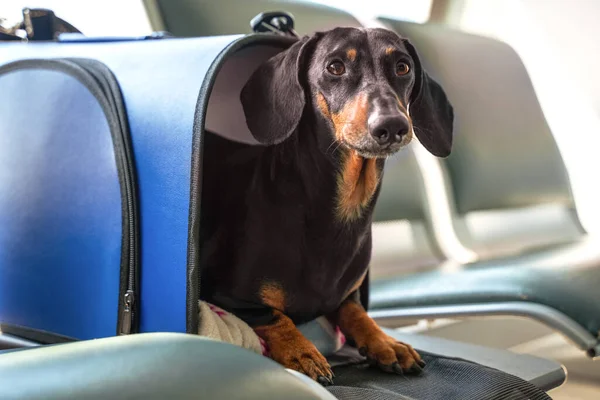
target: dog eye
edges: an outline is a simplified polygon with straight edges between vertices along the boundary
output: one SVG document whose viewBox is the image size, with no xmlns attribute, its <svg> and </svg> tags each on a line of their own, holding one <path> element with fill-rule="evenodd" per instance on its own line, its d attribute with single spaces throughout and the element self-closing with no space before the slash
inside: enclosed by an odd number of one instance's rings
<svg viewBox="0 0 600 400">
<path fill-rule="evenodd" d="M 327 68 L 328 72 L 334 75 L 339 76 L 344 74 L 345 72 L 345 67 L 343 63 L 339 61 L 335 61 L 331 63 L 327 66 Z"/>
<path fill-rule="evenodd" d="M 398 76 L 402 76 L 407 74 L 410 70 L 410 68 L 408 64 L 404 62 L 398 62 L 396 65 L 396 75 Z"/>
</svg>

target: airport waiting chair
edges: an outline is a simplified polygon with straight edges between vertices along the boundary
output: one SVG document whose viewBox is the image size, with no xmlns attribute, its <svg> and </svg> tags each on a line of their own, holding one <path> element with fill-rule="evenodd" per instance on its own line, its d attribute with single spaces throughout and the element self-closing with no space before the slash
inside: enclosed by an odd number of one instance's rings
<svg viewBox="0 0 600 400">
<path fill-rule="evenodd" d="M 446 221 L 433 218 L 430 230 L 452 231 L 463 245 L 475 254 L 477 261 L 450 263 L 450 268 L 411 276 L 374 280 L 370 288 L 371 312 L 377 319 L 459 317 L 490 315 L 517 315 L 535 319 L 561 332 L 579 348 L 593 357 L 599 354 L 600 306 L 600 251 L 596 241 L 585 233 L 578 219 L 565 166 L 551 132 L 545 120 L 526 69 L 515 52 L 505 43 L 434 25 L 422 25 L 383 19 L 382 24 L 410 38 L 420 51 L 424 65 L 442 84 L 455 108 L 456 117 L 454 150 L 449 158 L 439 163 L 449 204 L 436 204 L 436 198 L 428 198 L 427 207 L 448 207 L 450 218 Z M 438 245 L 450 259 L 451 252 Z"/>
</svg>

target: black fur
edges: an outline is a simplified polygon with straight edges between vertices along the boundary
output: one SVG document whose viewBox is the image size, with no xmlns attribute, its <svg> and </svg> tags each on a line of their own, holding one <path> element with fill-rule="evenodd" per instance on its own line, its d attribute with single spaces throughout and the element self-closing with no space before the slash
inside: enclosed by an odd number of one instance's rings
<svg viewBox="0 0 600 400">
<path fill-rule="evenodd" d="M 452 132 L 454 116 L 453 109 L 448 101 L 442 88 L 434 79 L 430 77 L 422 67 L 420 60 L 414 47 L 410 42 L 405 41 L 406 47 L 415 63 L 416 75 L 416 80 L 413 91 L 411 95 L 410 108 L 411 114 L 415 128 L 415 133 L 424 147 L 434 155 L 440 157 L 447 157 L 451 152 L 453 137 Z"/>
<path fill-rule="evenodd" d="M 353 143 L 337 143 L 332 124 L 315 102 L 318 92 L 323 95 L 331 113 L 339 112 L 349 100 L 361 93 L 368 93 L 370 103 L 392 110 L 396 96 L 405 104 L 411 102 L 410 111 L 415 121 L 417 135 L 434 155 L 448 155 L 451 144 L 452 116 L 451 107 L 441 89 L 422 69 L 414 48 L 395 34 L 381 29 L 366 30 L 340 28 L 303 39 L 284 52 L 270 59 L 252 75 L 241 95 L 249 129 L 262 146 L 249 146 L 232 142 L 209 133 L 205 139 L 201 224 L 203 245 L 202 252 L 201 297 L 233 312 L 253 326 L 269 324 L 272 310 L 261 302 L 259 291 L 264 282 L 275 282 L 283 288 L 286 300 L 285 313 L 297 324 L 334 312 L 368 268 L 371 252 L 371 218 L 379 187 L 359 218 L 348 222 L 336 217 L 337 182 L 344 156 L 355 147 L 369 154 L 376 152 L 367 132 Z M 355 62 L 347 61 L 347 73 L 342 77 L 329 75 L 326 68 L 332 58 L 344 59 L 348 47 L 357 50 Z M 412 73 L 398 78 L 394 71 L 398 58 L 411 64 Z M 378 170 L 382 173 L 385 157 L 391 151 L 383 148 L 377 162 Z M 383 54 L 391 45 L 397 50 L 392 54 Z M 377 107 L 369 105 L 369 114 Z"/>
</svg>

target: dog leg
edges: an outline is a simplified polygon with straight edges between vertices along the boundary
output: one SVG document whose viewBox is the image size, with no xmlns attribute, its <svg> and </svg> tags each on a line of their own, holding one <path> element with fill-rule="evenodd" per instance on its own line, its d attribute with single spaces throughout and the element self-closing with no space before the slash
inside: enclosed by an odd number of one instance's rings
<svg viewBox="0 0 600 400">
<path fill-rule="evenodd" d="M 425 364 L 418 353 L 409 345 L 398 341 L 383 332 L 379 326 L 371 319 L 357 299 L 358 296 L 351 295 L 342 304 L 334 316 L 342 332 L 349 337 L 353 339 L 362 356 L 366 356 L 370 363 L 376 365 L 381 369 L 387 372 L 394 372 L 400 374 L 407 372 L 421 372 Z"/>
<path fill-rule="evenodd" d="M 330 365 L 326 359 L 309 340 L 304 337 L 291 320 L 291 319 L 279 311 L 273 309 L 274 321 L 272 324 L 256 327 L 254 329 L 258 336 L 265 340 L 269 347 L 272 359 L 273 359 L 287 368 L 293 369 L 302 373 L 324 385 L 332 384 L 333 374 Z"/>
</svg>

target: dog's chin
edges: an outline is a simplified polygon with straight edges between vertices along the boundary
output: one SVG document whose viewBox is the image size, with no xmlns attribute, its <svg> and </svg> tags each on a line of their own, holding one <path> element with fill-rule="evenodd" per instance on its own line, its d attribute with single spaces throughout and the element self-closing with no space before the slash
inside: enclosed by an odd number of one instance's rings
<svg viewBox="0 0 600 400">
<path fill-rule="evenodd" d="M 390 146 L 382 147 L 377 145 L 373 145 L 359 146 L 351 143 L 345 142 L 342 144 L 348 149 L 356 152 L 360 156 L 364 158 L 369 159 L 386 158 L 398 152 L 398 151 L 405 146 L 401 144 L 397 144 Z"/>
</svg>

